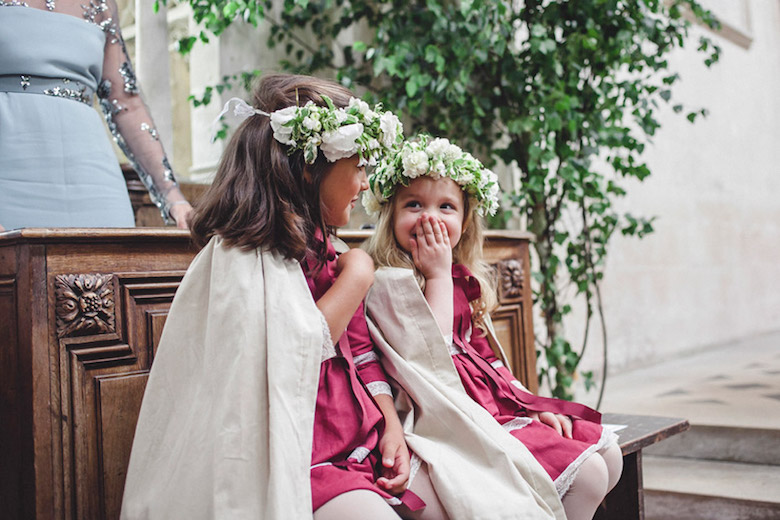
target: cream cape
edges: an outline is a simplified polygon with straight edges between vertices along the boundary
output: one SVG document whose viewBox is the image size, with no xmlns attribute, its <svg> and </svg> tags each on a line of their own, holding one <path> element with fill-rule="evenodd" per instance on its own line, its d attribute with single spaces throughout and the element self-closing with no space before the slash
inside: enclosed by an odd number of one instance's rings
<svg viewBox="0 0 780 520">
<path fill-rule="evenodd" d="M 366 299 L 367 316 L 372 337 L 382 354 L 382 361 L 389 376 L 396 381 L 396 406 L 404 428 L 409 448 L 428 464 L 433 485 L 446 511 L 452 520 L 547 519 L 565 519 L 563 508 L 552 480 L 528 450 L 497 423 L 489 413 L 470 398 L 463 387 L 442 334 L 411 270 L 396 268 L 381 268 L 376 273 L 374 284 Z"/>
<path fill-rule="evenodd" d="M 224 247 L 222 240 L 215 236 L 193 260 L 172 303 L 142 403 L 127 475 L 121 519 L 231 519 L 301 519 L 312 518 L 310 480 L 313 421 L 323 340 L 321 316 L 314 303 L 299 264 L 263 250 L 244 251 Z"/>
</svg>

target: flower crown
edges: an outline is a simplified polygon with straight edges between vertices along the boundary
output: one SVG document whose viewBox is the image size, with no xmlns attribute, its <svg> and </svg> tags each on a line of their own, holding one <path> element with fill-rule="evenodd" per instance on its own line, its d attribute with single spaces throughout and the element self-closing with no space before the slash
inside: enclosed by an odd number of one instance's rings
<svg viewBox="0 0 780 520">
<path fill-rule="evenodd" d="M 446 177 L 456 181 L 465 193 L 476 200 L 476 211 L 483 216 L 487 214 L 494 215 L 498 207 L 498 197 L 499 187 L 496 174 L 483 166 L 479 160 L 444 138 L 434 138 L 425 134 L 420 134 L 415 141 L 405 141 L 400 150 L 382 160 L 368 179 L 370 188 L 364 192 L 362 202 L 369 215 L 376 216 L 383 204 L 390 200 L 399 185 L 408 186 L 412 179 L 426 175 L 435 179 Z"/>
<path fill-rule="evenodd" d="M 323 107 L 309 101 L 303 106 L 291 106 L 269 113 L 253 108 L 240 98 L 233 98 L 228 101 L 218 119 L 228 113 L 230 104 L 236 103 L 232 114 L 241 119 L 257 114 L 269 116 L 274 137 L 277 141 L 290 147 L 290 153 L 296 150 L 302 150 L 305 162 L 310 165 L 315 162 L 319 148 L 330 163 L 357 154 L 360 160 L 358 166 L 375 165 L 378 159 L 388 153 L 396 151 L 403 141 L 403 128 L 399 118 L 389 111 L 382 111 L 381 105 L 375 105 L 372 110 L 365 101 L 352 97 L 346 108 L 336 108 L 329 97 L 321 95 L 327 106 Z"/>
</svg>

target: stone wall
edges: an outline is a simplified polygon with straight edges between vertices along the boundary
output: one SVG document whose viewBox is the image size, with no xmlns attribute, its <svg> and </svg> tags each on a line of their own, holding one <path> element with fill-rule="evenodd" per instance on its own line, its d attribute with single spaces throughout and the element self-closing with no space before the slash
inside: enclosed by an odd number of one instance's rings
<svg viewBox="0 0 780 520">
<path fill-rule="evenodd" d="M 780 2 L 760 0 L 735 2 L 703 2 L 725 18 L 727 36 L 710 34 L 722 48 L 720 62 L 707 70 L 693 44 L 671 56 L 671 67 L 682 75 L 673 96 L 688 108 L 707 107 L 709 116 L 692 124 L 666 106 L 660 113 L 661 128 L 645 153 L 653 175 L 642 184 L 631 185 L 624 206 L 635 214 L 657 215 L 656 232 L 642 240 L 616 237 L 612 243 L 602 290 L 609 333 L 609 372 L 628 369 L 780 329 L 780 116 Z M 584 368 L 601 369 L 600 335 L 596 327 Z M 692 32 L 692 43 L 706 31 L 698 26 Z M 579 332 L 582 328 L 572 320 L 570 330 Z"/>
</svg>

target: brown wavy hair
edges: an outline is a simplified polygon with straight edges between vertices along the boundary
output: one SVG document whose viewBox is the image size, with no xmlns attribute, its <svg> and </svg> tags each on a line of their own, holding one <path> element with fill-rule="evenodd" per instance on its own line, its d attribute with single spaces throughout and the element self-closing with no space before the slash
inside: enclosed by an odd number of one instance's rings
<svg viewBox="0 0 780 520">
<path fill-rule="evenodd" d="M 237 247 L 248 250 L 262 246 L 280 254 L 287 259 L 302 260 L 312 250 L 317 258 L 325 258 L 325 244 L 315 240 L 315 232 L 319 228 L 326 237 L 329 231 L 322 215 L 319 196 L 320 183 L 332 166 L 320 152 L 313 164 L 307 166 L 301 150 L 290 153 L 287 146 L 275 140 L 268 116 L 258 114 L 249 117 L 240 125 L 228 143 L 220 161 L 214 181 L 195 205 L 190 224 L 192 239 L 201 248 L 215 235 L 221 236 L 228 247 Z M 328 96 L 336 107 L 346 107 L 354 93 L 331 81 L 308 76 L 278 74 L 263 77 L 253 88 L 253 107 L 268 113 L 294 105 L 304 106 L 309 100 L 320 106 L 327 106 L 322 95 Z"/>
</svg>

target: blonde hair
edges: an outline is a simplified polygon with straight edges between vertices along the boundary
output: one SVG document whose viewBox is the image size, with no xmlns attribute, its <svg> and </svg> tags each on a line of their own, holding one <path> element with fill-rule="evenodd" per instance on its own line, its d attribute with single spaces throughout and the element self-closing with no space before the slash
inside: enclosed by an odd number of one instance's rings
<svg viewBox="0 0 780 520">
<path fill-rule="evenodd" d="M 484 224 L 482 218 L 476 213 L 474 201 L 464 194 L 464 217 L 461 238 L 453 250 L 453 262 L 466 266 L 479 283 L 481 292 L 480 298 L 471 302 L 472 321 L 484 330 L 483 318 L 498 307 L 496 292 L 495 270 L 483 259 Z M 363 247 L 374 260 L 376 267 L 398 267 L 412 269 L 420 287 L 424 292 L 425 286 L 425 277 L 415 268 L 411 255 L 401 248 L 394 235 L 395 195 L 389 201 L 381 206 L 376 229 Z"/>
</svg>

